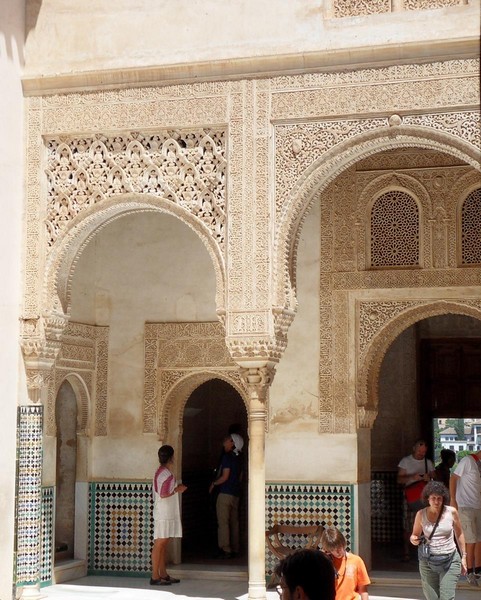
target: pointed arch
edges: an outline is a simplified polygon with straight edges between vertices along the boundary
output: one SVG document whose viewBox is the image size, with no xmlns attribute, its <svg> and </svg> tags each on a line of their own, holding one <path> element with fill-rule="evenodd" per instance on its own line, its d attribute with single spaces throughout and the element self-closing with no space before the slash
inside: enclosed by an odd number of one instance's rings
<svg viewBox="0 0 481 600">
<path fill-rule="evenodd" d="M 472 317 L 481 321 L 481 302 L 467 300 L 441 300 L 430 302 L 420 300 L 418 304 L 400 312 L 394 317 L 388 320 L 378 329 L 362 353 L 358 367 L 356 399 L 358 415 L 358 423 L 362 424 L 369 414 L 368 425 L 372 427 L 377 413 L 379 401 L 379 392 L 378 388 L 381 365 L 388 350 L 396 338 L 405 330 L 417 322 L 428 318 L 441 315 L 454 314 Z"/>
<path fill-rule="evenodd" d="M 80 213 L 69 222 L 69 226 L 58 238 L 47 259 L 43 303 L 46 311 L 56 310 L 68 315 L 70 311 L 71 284 L 76 265 L 83 250 L 92 238 L 104 227 L 113 221 L 125 215 L 141 212 L 160 212 L 176 217 L 189 227 L 197 234 L 209 253 L 214 267 L 216 282 L 216 306 L 218 315 L 224 315 L 225 277 L 225 268 L 224 259 L 219 248 L 206 225 L 184 208 L 166 199 L 150 195 L 129 194 L 121 194 L 98 205 L 91 206 Z"/>
<path fill-rule="evenodd" d="M 88 387 L 83 379 L 76 373 L 68 373 L 63 378 L 58 381 L 55 392 L 55 402 L 57 401 L 58 393 L 62 385 L 66 382 L 70 384 L 75 394 L 77 405 L 77 419 L 76 430 L 77 434 L 86 435 L 88 434 L 90 416 L 91 412 L 91 402 Z"/>
<path fill-rule="evenodd" d="M 481 170 L 479 149 L 472 143 L 438 129 L 417 125 L 406 125 L 399 119 L 400 124 L 394 119 L 389 119 L 389 126 L 384 126 L 359 134 L 332 147 L 308 166 L 291 189 L 279 215 L 275 243 L 275 264 L 276 280 L 275 303 L 294 311 L 296 307 L 296 258 L 302 224 L 316 197 L 342 172 L 362 159 L 386 150 L 417 147 L 444 153 L 463 161 L 479 171 Z"/>
</svg>

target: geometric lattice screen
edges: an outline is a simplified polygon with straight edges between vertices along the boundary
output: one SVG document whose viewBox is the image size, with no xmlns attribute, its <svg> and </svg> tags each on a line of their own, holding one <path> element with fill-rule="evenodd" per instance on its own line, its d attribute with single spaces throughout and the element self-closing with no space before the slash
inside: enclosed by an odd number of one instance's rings
<svg viewBox="0 0 481 600">
<path fill-rule="evenodd" d="M 461 256 L 461 265 L 477 264 L 481 264 L 481 189 L 476 189 L 469 194 L 462 205 L 461 228 L 462 232 L 461 239 L 462 243 Z"/>
<path fill-rule="evenodd" d="M 419 211 L 417 203 L 413 197 L 406 193 L 398 190 L 393 190 L 381 195 L 374 203 L 371 210 L 370 227 L 370 267 L 393 267 L 420 266 L 420 252 Z"/>
</svg>

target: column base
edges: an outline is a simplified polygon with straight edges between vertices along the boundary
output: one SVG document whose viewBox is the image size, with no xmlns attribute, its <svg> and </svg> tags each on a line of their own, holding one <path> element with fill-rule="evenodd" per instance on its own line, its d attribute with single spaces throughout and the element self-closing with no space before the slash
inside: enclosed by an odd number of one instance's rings
<svg viewBox="0 0 481 600">
<path fill-rule="evenodd" d="M 21 592 L 19 596 L 20 600 L 38 600 L 42 598 L 47 598 L 46 594 L 41 593 L 39 584 L 34 584 L 32 585 L 25 585 L 20 588 Z"/>
<path fill-rule="evenodd" d="M 248 588 L 248 600 L 266 600 L 266 584 L 264 580 L 260 582 L 255 582 L 249 581 Z"/>
</svg>

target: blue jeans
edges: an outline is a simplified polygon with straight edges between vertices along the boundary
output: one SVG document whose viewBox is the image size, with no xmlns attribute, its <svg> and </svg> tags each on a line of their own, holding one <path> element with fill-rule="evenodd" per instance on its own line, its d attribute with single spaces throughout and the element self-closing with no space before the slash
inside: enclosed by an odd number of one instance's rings
<svg viewBox="0 0 481 600">
<path fill-rule="evenodd" d="M 440 573 L 431 570 L 426 560 L 419 560 L 419 570 L 421 578 L 423 591 L 426 600 L 454 600 L 455 596 L 456 587 L 461 571 L 461 560 L 458 552 L 456 552 L 450 567 L 447 571 Z"/>
</svg>

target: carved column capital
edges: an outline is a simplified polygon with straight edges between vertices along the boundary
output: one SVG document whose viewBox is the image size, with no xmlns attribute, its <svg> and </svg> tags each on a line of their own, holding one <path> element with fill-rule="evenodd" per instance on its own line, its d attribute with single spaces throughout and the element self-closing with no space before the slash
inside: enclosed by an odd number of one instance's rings
<svg viewBox="0 0 481 600">
<path fill-rule="evenodd" d="M 357 425 L 359 429 L 365 428 L 368 429 L 372 429 L 374 425 L 375 420 L 377 416 L 378 412 L 377 410 L 369 409 L 364 406 L 357 406 Z"/>
<path fill-rule="evenodd" d="M 61 340 L 63 332 L 68 322 L 67 318 L 61 314 L 51 314 L 43 316 L 22 319 L 21 326 L 20 342 L 26 370 L 29 399 L 33 403 L 41 403 L 43 391 L 47 389 L 51 380 L 53 367 L 61 346 Z"/>
<path fill-rule="evenodd" d="M 27 368 L 26 373 L 26 378 L 29 400 L 35 404 L 42 402 L 43 392 L 47 390 L 52 379 L 53 375 L 53 368 L 49 368 L 35 369 Z"/>
<path fill-rule="evenodd" d="M 253 401 L 256 401 L 262 405 L 263 419 L 265 415 L 265 406 L 268 390 L 273 380 L 275 373 L 275 366 L 267 364 L 259 367 L 250 367 L 246 368 L 241 366 L 240 371 L 241 377 L 245 384 L 248 390 L 250 403 L 252 408 Z"/>
</svg>

